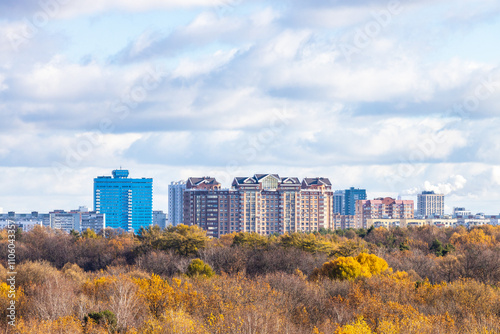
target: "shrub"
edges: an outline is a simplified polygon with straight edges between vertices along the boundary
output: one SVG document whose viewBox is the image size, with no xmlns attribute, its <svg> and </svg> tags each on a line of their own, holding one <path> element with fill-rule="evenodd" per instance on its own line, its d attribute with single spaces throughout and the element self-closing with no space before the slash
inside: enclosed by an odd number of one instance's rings
<svg viewBox="0 0 500 334">
<path fill-rule="evenodd" d="M 387 262 L 381 258 L 371 254 L 362 253 L 355 257 L 340 257 L 329 262 L 324 263 L 322 267 L 314 271 L 311 278 L 316 279 L 322 276 L 332 279 L 347 280 L 351 280 L 360 277 L 370 277 L 373 275 L 377 275 L 385 271 L 389 268 Z"/>
<path fill-rule="evenodd" d="M 201 259 L 193 259 L 189 265 L 187 269 L 187 273 L 186 274 L 190 277 L 200 277 L 198 276 L 207 277 L 211 277 L 215 275 L 215 274 L 212 269 L 209 265 L 204 263 Z"/>
<path fill-rule="evenodd" d="M 110 332 L 114 332 L 116 330 L 117 320 L 117 319 L 114 313 L 108 310 L 103 310 L 105 311 L 97 312 L 92 312 L 88 314 L 88 315 L 84 317 L 85 324 L 87 325 L 89 321 L 92 321 L 107 328 Z"/>
</svg>

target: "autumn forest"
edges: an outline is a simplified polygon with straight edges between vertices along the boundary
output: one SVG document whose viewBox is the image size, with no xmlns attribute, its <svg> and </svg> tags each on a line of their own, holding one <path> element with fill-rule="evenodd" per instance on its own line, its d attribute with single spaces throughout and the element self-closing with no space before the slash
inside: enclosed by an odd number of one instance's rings
<svg viewBox="0 0 500 334">
<path fill-rule="evenodd" d="M 248 233 L 229 234 L 212 240 L 199 227 L 181 225 L 162 230 L 156 227 L 144 229 L 137 235 L 107 230 L 105 236 L 90 231 L 68 233 L 40 227 L 28 232 L 18 231 L 16 235 L 16 326 L 8 325 L 9 286 L 7 282 L 8 235 L 6 229 L 0 232 L 2 258 L 0 296 L 2 316 L 0 330 L 9 333 L 253 333 L 325 334 L 361 333 L 500 333 L 500 227 L 486 226 L 470 229 L 425 227 L 360 229 L 264 236 Z"/>
</svg>

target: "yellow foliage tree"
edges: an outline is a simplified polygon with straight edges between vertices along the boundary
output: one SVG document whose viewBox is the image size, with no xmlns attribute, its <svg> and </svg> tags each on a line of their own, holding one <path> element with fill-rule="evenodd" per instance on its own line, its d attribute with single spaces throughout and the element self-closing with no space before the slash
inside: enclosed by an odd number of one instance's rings
<svg viewBox="0 0 500 334">
<path fill-rule="evenodd" d="M 21 308 L 20 305 L 23 301 L 24 293 L 23 289 L 19 286 L 16 290 L 14 286 L 12 291 L 11 286 L 3 281 L 0 285 L 0 305 L 1 309 L 0 313 L 2 316 L 2 323 L 13 319 L 8 319 L 7 316 L 10 312 L 8 308 L 14 303 L 15 308 L 18 313 Z"/>
<path fill-rule="evenodd" d="M 139 288 L 139 296 L 143 298 L 146 302 L 152 315 L 159 317 L 167 310 L 177 310 L 183 308 L 186 310 L 190 310 L 194 308 L 197 303 L 197 292 L 192 287 L 192 285 L 186 282 L 182 283 L 181 280 L 174 278 L 172 285 L 158 275 L 152 274 L 151 278 L 143 279 L 133 279 Z"/>
<path fill-rule="evenodd" d="M 368 278 L 370 275 L 368 268 L 366 266 L 362 266 L 355 258 L 351 257 L 340 257 L 336 259 L 329 262 L 325 262 L 321 268 L 316 268 L 312 274 L 312 278 L 316 279 L 320 277 L 327 277 L 331 279 L 350 280 L 363 276 Z"/>
<path fill-rule="evenodd" d="M 316 279 L 322 276 L 332 279 L 347 280 L 352 280 L 358 277 L 370 277 L 373 275 L 377 275 L 389 269 L 388 265 L 386 261 L 372 254 L 361 253 L 356 257 L 340 257 L 329 262 L 324 263 L 322 267 L 315 269 L 311 277 L 312 279 Z"/>
<path fill-rule="evenodd" d="M 83 285 L 83 292 L 88 296 L 94 299 L 95 303 L 98 304 L 103 302 L 107 302 L 109 297 L 109 292 L 112 287 L 113 283 L 116 282 L 117 278 L 113 276 L 102 276 L 91 280 L 87 280 Z"/>
<path fill-rule="evenodd" d="M 381 273 L 387 270 L 389 267 L 386 261 L 383 259 L 373 254 L 361 253 L 356 257 L 356 261 L 360 263 L 363 266 L 367 266 L 371 275 L 376 275 Z"/>
<path fill-rule="evenodd" d="M 450 243 L 455 246 L 482 245 L 492 245 L 494 242 L 494 237 L 485 233 L 483 229 L 475 228 L 468 232 L 464 231 L 461 233 L 454 233 L 450 239 Z"/>
<path fill-rule="evenodd" d="M 151 278 L 147 279 L 134 279 L 135 283 L 139 286 L 139 295 L 146 300 L 149 307 L 150 311 L 154 316 L 159 317 L 165 310 L 169 306 L 170 298 L 173 293 L 173 288 L 169 285 L 167 281 L 162 279 L 159 275 L 152 274 Z"/>
<path fill-rule="evenodd" d="M 73 334 L 84 333 L 84 329 L 80 320 L 72 316 L 65 316 L 52 321 L 50 320 L 38 320 L 34 319 L 30 321 L 25 321 L 24 319 L 20 319 L 16 326 L 14 333 L 19 334 L 29 334 L 52 333 L 69 333 Z M 100 334 L 104 334 L 108 332 L 100 328 L 95 328 L 91 333 Z"/>
<path fill-rule="evenodd" d="M 366 322 L 364 321 L 363 317 L 359 317 L 354 323 L 346 325 L 341 327 L 336 330 L 335 334 L 372 334 L 373 332 Z"/>
</svg>

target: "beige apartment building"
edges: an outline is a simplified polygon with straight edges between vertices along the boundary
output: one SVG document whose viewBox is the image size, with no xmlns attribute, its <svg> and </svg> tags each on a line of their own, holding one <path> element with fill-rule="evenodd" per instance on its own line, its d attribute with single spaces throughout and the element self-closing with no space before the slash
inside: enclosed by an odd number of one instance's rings
<svg viewBox="0 0 500 334">
<path fill-rule="evenodd" d="M 422 218 L 436 216 L 444 216 L 444 194 L 437 194 L 433 191 L 424 191 L 417 196 L 417 211 L 416 215 Z"/>
<path fill-rule="evenodd" d="M 231 189 L 221 189 L 220 184 L 214 178 L 206 177 L 193 177 L 188 179 L 184 193 L 184 203 L 183 208 L 184 224 L 191 225 L 197 225 L 206 230 L 209 236 L 215 237 L 234 232 L 254 232 L 264 235 L 289 233 L 300 231 L 305 232 L 316 231 L 321 228 L 332 229 L 336 228 L 333 211 L 333 194 L 329 179 L 320 177 L 312 178 L 305 178 L 301 183 L 297 177 L 281 177 L 276 174 L 256 174 L 250 177 L 238 177 L 234 178 Z"/>
</svg>

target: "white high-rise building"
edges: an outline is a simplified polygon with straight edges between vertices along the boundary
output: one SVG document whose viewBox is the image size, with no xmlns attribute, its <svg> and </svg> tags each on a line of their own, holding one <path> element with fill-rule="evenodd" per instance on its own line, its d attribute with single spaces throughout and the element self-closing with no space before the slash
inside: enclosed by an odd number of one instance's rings
<svg viewBox="0 0 500 334">
<path fill-rule="evenodd" d="M 168 188 L 168 220 L 170 225 L 176 226 L 183 223 L 183 194 L 186 188 L 186 181 L 178 181 L 176 182 L 171 182 Z"/>
<path fill-rule="evenodd" d="M 444 194 L 437 194 L 433 191 L 423 191 L 422 194 L 417 194 L 417 216 L 421 217 L 442 216 L 444 215 Z"/>
</svg>

